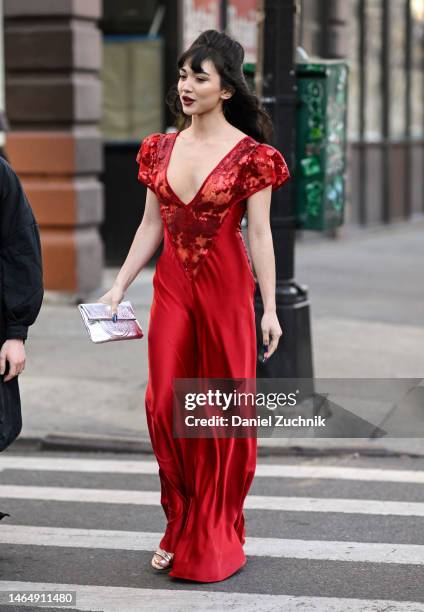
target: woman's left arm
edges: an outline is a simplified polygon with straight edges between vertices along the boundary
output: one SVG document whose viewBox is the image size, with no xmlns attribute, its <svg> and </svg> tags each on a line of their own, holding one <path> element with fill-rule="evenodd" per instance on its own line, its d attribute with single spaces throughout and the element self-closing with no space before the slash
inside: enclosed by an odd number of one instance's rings
<svg viewBox="0 0 424 612">
<path fill-rule="evenodd" d="M 276 350 L 280 338 L 283 333 L 276 314 L 276 284 L 275 259 L 270 222 L 271 186 L 268 186 L 249 197 L 247 201 L 248 221 L 247 233 L 252 261 L 260 289 L 264 308 L 264 312 L 261 322 L 261 327 L 265 349 L 264 358 L 268 359 Z"/>
</svg>

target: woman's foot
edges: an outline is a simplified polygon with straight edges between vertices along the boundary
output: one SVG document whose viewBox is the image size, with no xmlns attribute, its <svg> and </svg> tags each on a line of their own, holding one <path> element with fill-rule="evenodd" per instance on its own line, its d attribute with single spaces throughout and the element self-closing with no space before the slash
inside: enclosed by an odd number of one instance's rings
<svg viewBox="0 0 424 612">
<path fill-rule="evenodd" d="M 173 553 L 170 553 L 158 547 L 152 559 L 151 563 L 152 567 L 159 570 L 163 570 L 167 569 L 171 566 L 173 557 Z"/>
</svg>

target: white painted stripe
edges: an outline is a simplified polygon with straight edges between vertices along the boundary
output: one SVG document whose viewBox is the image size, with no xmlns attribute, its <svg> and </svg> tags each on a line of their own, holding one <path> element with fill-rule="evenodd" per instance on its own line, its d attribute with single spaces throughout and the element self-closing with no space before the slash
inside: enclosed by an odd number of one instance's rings
<svg viewBox="0 0 424 612">
<path fill-rule="evenodd" d="M 96 503 L 122 504 L 143 505 L 151 505 L 155 506 L 160 505 L 160 492 L 152 491 L 144 491 L 97 489 L 54 487 L 38 487 L 11 485 L 0 485 L 0 499 L 6 498 L 21 499 L 34 499 L 46 501 L 60 501 L 73 502 Z"/>
<path fill-rule="evenodd" d="M 299 479 L 299 478 L 316 479 L 329 479 L 363 481 L 373 481 L 403 483 L 424 484 L 424 471 L 418 470 L 404 470 L 351 467 L 326 466 L 286 465 L 273 464 L 273 465 L 258 464 L 255 476 L 268 477 L 275 477 Z"/>
<path fill-rule="evenodd" d="M 244 549 L 247 555 L 266 557 L 309 559 L 319 560 L 424 565 L 424 546 L 387 543 L 367 543 L 363 542 L 265 538 L 247 537 Z M 54 546 L 61 547 L 142 551 L 153 551 L 162 537 L 160 533 L 99 530 L 11 525 L 2 525 L 0 532 L 0 543 L 13 545 Z"/>
<path fill-rule="evenodd" d="M 350 513 L 355 514 L 378 515 L 415 516 L 424 517 L 424 503 L 393 501 L 385 501 L 364 499 L 322 498 L 294 497 L 247 496 L 244 506 L 247 509 L 255 509 L 285 511 L 324 512 Z"/>
<path fill-rule="evenodd" d="M 34 457 L 10 456 L 8 457 L 0 457 L 0 471 L 7 469 L 27 470 L 36 471 L 51 471 L 91 473 L 141 474 L 158 474 L 158 465 L 156 461 L 147 461 L 95 459 L 52 457 Z"/>
<path fill-rule="evenodd" d="M 312 610 L 317 612 L 375 612 L 383 610 L 401 612 L 424 612 L 424 604 L 420 602 L 384 600 L 277 595 L 250 593 L 228 593 L 217 591 L 203 591 L 195 589 L 152 589 L 113 587 L 73 584 L 0 581 L 0 593 L 6 591 L 76 591 L 76 606 L 78 610 L 112 612 L 120 610 L 127 612 L 155 612 L 166 608 L 174 612 L 185 612 L 192 609 L 208 612 L 215 612 L 220 609 L 243 610 L 243 612 L 257 612 L 262 609 L 271 612 L 295 612 Z"/>
<path fill-rule="evenodd" d="M 307 478 L 314 479 L 331 479 L 373 481 L 424 484 L 424 470 L 405 470 L 352 467 L 268 464 L 257 463 L 255 477 Z M 132 474 L 158 474 L 158 466 L 156 461 L 136 461 L 97 459 L 69 458 L 46 458 L 11 456 L 0 458 L 0 471 L 7 469 L 12 469 L 42 471 L 66 471 L 101 473 Z"/>
<path fill-rule="evenodd" d="M 308 497 L 284 497 L 248 495 L 243 508 L 250 509 L 273 510 L 278 511 L 329 512 L 378 515 L 414 516 L 424 517 L 424 503 L 395 501 L 385 501 L 365 499 L 312 498 Z M 57 501 L 95 503 L 143 505 L 160 505 L 160 492 L 152 491 L 140 491 L 78 488 L 46 487 L 37 487 L 10 485 L 0 485 L 0 498 L 21 499 L 34 499 L 46 501 Z"/>
<path fill-rule="evenodd" d="M 386 543 L 370 543 L 347 541 L 339 541 L 288 539 L 264 538 L 252 538 L 246 538 L 245 551 L 247 555 L 286 558 L 291 558 L 336 561 L 365 562 L 374 563 L 390 563 L 420 565 L 424 565 L 424 546 L 418 545 L 409 545 Z"/>
</svg>

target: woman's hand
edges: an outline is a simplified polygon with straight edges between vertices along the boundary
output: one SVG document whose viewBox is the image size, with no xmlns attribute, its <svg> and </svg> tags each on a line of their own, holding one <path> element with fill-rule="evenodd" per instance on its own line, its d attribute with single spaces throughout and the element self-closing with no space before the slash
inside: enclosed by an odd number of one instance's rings
<svg viewBox="0 0 424 612">
<path fill-rule="evenodd" d="M 118 285 L 113 285 L 111 289 L 97 300 L 97 303 L 105 303 L 111 305 L 111 312 L 113 321 L 115 322 L 117 318 L 118 305 L 123 299 L 125 295 L 123 288 Z"/>
<path fill-rule="evenodd" d="M 277 347 L 280 338 L 283 332 L 282 331 L 275 311 L 268 311 L 263 314 L 261 322 L 261 327 L 263 338 L 263 343 L 266 349 L 264 356 L 264 361 L 268 359 L 273 354 Z"/>
</svg>

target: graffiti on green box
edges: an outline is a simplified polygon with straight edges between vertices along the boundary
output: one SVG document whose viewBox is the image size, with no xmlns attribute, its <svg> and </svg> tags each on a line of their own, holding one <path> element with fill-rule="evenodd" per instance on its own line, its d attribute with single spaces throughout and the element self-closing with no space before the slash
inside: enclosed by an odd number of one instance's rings
<svg viewBox="0 0 424 612">
<path fill-rule="evenodd" d="M 340 225 L 343 220 L 345 192 L 346 137 L 347 65 L 340 62 L 321 64 L 308 64 L 302 66 L 298 90 L 299 94 L 297 163 L 299 172 L 297 214 L 300 226 L 309 229 L 323 229 Z"/>
</svg>

